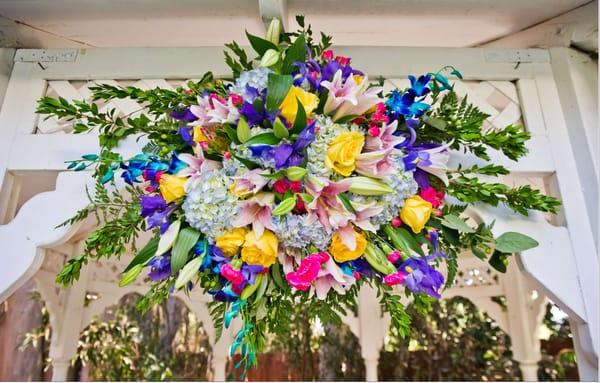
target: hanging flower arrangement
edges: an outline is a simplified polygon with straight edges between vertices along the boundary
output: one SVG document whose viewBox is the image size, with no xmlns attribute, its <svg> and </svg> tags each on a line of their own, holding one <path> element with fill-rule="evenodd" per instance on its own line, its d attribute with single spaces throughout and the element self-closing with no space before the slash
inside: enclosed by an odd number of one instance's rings
<svg viewBox="0 0 600 383">
<path fill-rule="evenodd" d="M 377 289 L 381 306 L 402 335 L 410 330 L 410 320 L 399 297 L 403 293 L 423 309 L 455 280 L 458 253 L 468 251 L 503 272 L 511 254 L 537 246 L 536 240 L 512 231 L 493 238 L 490 223 L 472 224 L 459 216 L 470 203 L 501 204 L 526 216 L 529 209 L 554 213 L 560 202 L 527 186 L 512 188 L 501 183 L 479 181 L 478 176 L 508 175 L 508 169 L 489 162 L 488 149 L 495 149 L 514 161 L 525 155 L 529 134 L 519 126 L 508 126 L 505 130 L 482 132 L 481 128 L 487 116 L 466 100 L 458 98 L 447 75 L 462 78 L 460 72 L 452 67 L 410 78 L 410 87 L 387 92 L 351 63 L 351 58 L 335 55 L 328 35 L 317 41 L 299 16 L 300 31 L 282 34 L 275 19 L 264 38 L 246 34 L 255 53 L 247 53 L 233 41 L 224 57 L 234 74 L 231 79 L 215 79 L 210 73 L 175 90 L 98 85 L 91 88 L 92 102 L 41 98 L 38 112 L 73 122 L 74 133 L 99 132 L 100 154 L 88 154 L 68 164 L 75 171 L 93 169 L 97 183 L 89 205 L 64 224 L 71 224 L 96 214 L 100 227 L 87 238 L 83 254 L 68 261 L 56 280 L 62 284 L 73 283 L 88 260 L 123 255 L 131 250 L 140 231 L 152 231 L 152 238 L 138 251 L 122 274 L 121 286 L 145 277 L 151 286 L 138 305 L 143 311 L 178 290 L 201 289 L 215 299 L 210 306 L 218 334 L 237 317 L 243 321 L 230 352 L 240 352 L 245 368 L 256 363 L 256 353 L 264 346 L 267 333 L 283 334 L 294 305 L 300 305 L 323 322 L 340 322 L 341 317 L 356 307 L 358 289 L 365 283 Z M 143 113 L 122 117 L 112 109 L 102 113 L 95 102 L 129 98 L 144 105 Z M 449 168 L 450 150 L 462 150 L 487 161 L 487 165 Z M 128 136 L 144 137 L 147 143 L 134 158 L 123 158 L 118 150 L 119 143 Z M 446 263 L 446 277 L 437 269 Z"/>
</svg>

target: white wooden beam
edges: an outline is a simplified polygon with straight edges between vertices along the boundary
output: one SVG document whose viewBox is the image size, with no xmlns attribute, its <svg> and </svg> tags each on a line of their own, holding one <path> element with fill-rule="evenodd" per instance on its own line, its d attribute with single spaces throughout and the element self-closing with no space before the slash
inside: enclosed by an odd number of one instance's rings
<svg viewBox="0 0 600 383">
<path fill-rule="evenodd" d="M 588 51 L 598 51 L 598 1 L 594 0 L 589 3 L 564 14 L 516 33 L 480 45 L 481 47 L 498 48 L 522 48 L 562 46 L 566 47 L 574 45 L 581 49 Z"/>
</svg>

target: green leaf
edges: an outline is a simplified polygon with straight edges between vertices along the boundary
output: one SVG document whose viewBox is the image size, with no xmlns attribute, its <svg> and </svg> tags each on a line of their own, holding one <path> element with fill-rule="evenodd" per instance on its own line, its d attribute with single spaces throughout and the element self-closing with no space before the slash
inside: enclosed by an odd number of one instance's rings
<svg viewBox="0 0 600 383">
<path fill-rule="evenodd" d="M 296 204 L 296 197 L 294 194 L 293 196 L 285 199 L 281 202 L 279 204 L 272 212 L 272 215 L 284 215 L 293 210 Z"/>
<path fill-rule="evenodd" d="M 247 140 L 245 144 L 248 146 L 253 145 L 263 144 L 266 145 L 274 145 L 280 142 L 281 139 L 276 136 L 275 134 L 271 133 L 263 133 L 256 135 Z"/>
<path fill-rule="evenodd" d="M 239 161 L 243 164 L 249 169 L 252 170 L 258 168 L 259 166 L 258 164 L 248 159 L 237 155 L 233 153 L 231 153 L 232 157 L 233 157 Z"/>
<path fill-rule="evenodd" d="M 233 142 L 239 144 L 236 128 L 235 130 L 231 125 L 226 124 L 224 125 L 223 126 L 223 130 L 226 134 L 229 139 Z"/>
<path fill-rule="evenodd" d="M 447 124 L 444 120 L 437 118 L 425 115 L 422 117 L 422 121 L 426 123 L 428 125 L 434 128 L 442 131 L 446 130 Z"/>
<path fill-rule="evenodd" d="M 261 282 L 256 295 L 254 299 L 254 302 L 258 302 L 264 295 L 266 291 L 269 280 L 268 275 L 265 275 L 261 280 Z"/>
<path fill-rule="evenodd" d="M 504 273 L 507 271 L 508 259 L 508 255 L 504 253 L 497 251 L 495 251 L 492 255 L 492 256 L 489 260 L 489 264 L 495 269 L 500 272 Z"/>
<path fill-rule="evenodd" d="M 291 131 L 293 134 L 297 134 L 301 132 L 306 126 L 307 122 L 307 116 L 304 107 L 298 98 L 296 98 L 297 102 L 297 112 L 295 120 L 292 127 Z"/>
<path fill-rule="evenodd" d="M 160 236 L 157 235 L 149 240 L 147 244 L 136 254 L 134 258 L 125 269 L 124 272 L 129 271 L 133 267 L 139 264 L 144 265 L 154 256 L 158 247 L 159 240 Z"/>
<path fill-rule="evenodd" d="M 284 286 L 281 274 L 281 271 L 278 263 L 276 263 L 271 266 L 271 272 L 273 279 L 275 283 L 280 289 L 285 290 L 285 286 Z"/>
<path fill-rule="evenodd" d="M 474 233 L 476 229 L 470 228 L 464 220 L 452 214 L 448 214 L 443 217 L 440 221 L 442 225 L 452 229 L 458 230 L 459 232 L 468 233 Z"/>
<path fill-rule="evenodd" d="M 252 47 L 261 57 L 265 52 L 270 49 L 278 50 L 277 46 L 271 42 L 254 35 L 250 34 L 246 30 L 246 35 Z"/>
<path fill-rule="evenodd" d="M 398 228 L 394 229 L 391 225 L 386 225 L 384 229 L 385 232 L 391 240 L 393 245 L 401 250 L 406 256 L 410 256 L 416 253 L 424 257 L 424 253 L 419 243 L 415 239 L 408 231 L 403 228 Z"/>
<path fill-rule="evenodd" d="M 188 227 L 181 230 L 178 237 L 173 249 L 171 257 L 171 270 L 172 276 L 184 266 L 188 259 L 190 250 L 194 247 L 198 240 L 200 236 L 200 232 L 190 227 Z"/>
<path fill-rule="evenodd" d="M 293 62 L 304 62 L 306 59 L 306 45 L 304 35 L 300 35 L 294 42 L 286 51 L 286 54 L 282 64 L 281 73 L 286 74 L 290 74 L 294 69 Z"/>
<path fill-rule="evenodd" d="M 277 137 L 281 139 L 289 137 L 289 133 L 287 128 L 286 127 L 281 121 L 278 117 L 276 119 L 273 126 L 273 134 Z"/>
<path fill-rule="evenodd" d="M 250 128 L 247 123 L 245 119 L 242 117 L 240 117 L 238 123 L 236 133 L 237 133 L 237 137 L 240 142 L 240 143 L 244 143 L 248 141 L 251 137 L 252 136 Z"/>
<path fill-rule="evenodd" d="M 123 287 L 135 281 L 141 272 L 143 268 L 143 265 L 139 264 L 133 267 L 128 271 L 124 273 L 123 274 L 121 279 L 119 282 L 119 287 Z"/>
<path fill-rule="evenodd" d="M 352 205 L 346 193 L 344 192 L 339 194 L 338 193 L 338 198 L 342 203 L 347 211 L 348 211 L 352 213 L 356 213 L 356 211 Z"/>
<path fill-rule="evenodd" d="M 268 75 L 267 88 L 267 101 L 266 103 L 268 112 L 274 112 L 281 104 L 287 95 L 291 86 L 292 86 L 293 80 L 290 75 L 280 75 L 271 73 Z"/>
<path fill-rule="evenodd" d="M 185 265 L 179 274 L 176 280 L 175 285 L 175 289 L 179 289 L 187 284 L 199 271 L 200 265 L 201 265 L 205 255 L 203 254 L 193 259 Z"/>
<path fill-rule="evenodd" d="M 360 117 L 360 115 L 352 114 L 353 115 L 349 115 L 338 118 L 340 119 L 335 120 L 336 123 L 340 124 L 347 123 L 359 117 Z"/>
<path fill-rule="evenodd" d="M 498 237 L 496 240 L 496 250 L 505 253 L 512 253 L 521 252 L 538 246 L 539 244 L 536 240 L 526 235 L 520 233 L 512 232 L 506 232 Z"/>
</svg>

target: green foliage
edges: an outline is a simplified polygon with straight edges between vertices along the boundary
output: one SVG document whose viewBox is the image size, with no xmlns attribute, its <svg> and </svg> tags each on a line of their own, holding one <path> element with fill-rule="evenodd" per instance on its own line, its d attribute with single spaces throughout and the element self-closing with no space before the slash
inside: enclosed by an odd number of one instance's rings
<svg viewBox="0 0 600 383">
<path fill-rule="evenodd" d="M 543 194 L 538 190 L 532 188 L 528 185 L 512 188 L 504 184 L 495 182 L 484 182 L 475 177 L 468 177 L 463 175 L 459 175 L 452 178 L 446 192 L 461 201 L 467 203 L 481 202 L 489 205 L 496 206 L 501 202 L 516 212 L 524 215 L 528 215 L 528 210 L 536 210 L 544 212 L 556 213 L 561 203 L 558 199 Z"/>
<path fill-rule="evenodd" d="M 468 381 L 511 380 L 520 380 L 519 365 L 512 357 L 510 338 L 501 330 L 497 324 L 468 300 L 459 296 L 445 301 L 431 301 L 431 309 L 424 312 L 411 304 L 406 310 L 414 317 L 408 336 L 404 337 L 392 327 L 385 346 L 380 355 L 379 376 L 382 380 Z"/>
<path fill-rule="evenodd" d="M 489 116 L 467 101 L 467 96 L 460 101 L 455 91 L 449 91 L 442 99 L 439 107 L 428 117 L 446 122 L 444 127 L 438 126 L 436 130 L 422 128 L 418 133 L 419 138 L 425 141 L 442 142 L 452 142 L 451 148 L 456 149 L 465 148 L 477 156 L 486 160 L 490 159 L 486 147 L 501 150 L 508 158 L 515 160 L 528 153 L 525 143 L 531 135 L 520 126 L 509 126 L 505 129 L 486 133 L 481 130 L 483 123 Z"/>
</svg>

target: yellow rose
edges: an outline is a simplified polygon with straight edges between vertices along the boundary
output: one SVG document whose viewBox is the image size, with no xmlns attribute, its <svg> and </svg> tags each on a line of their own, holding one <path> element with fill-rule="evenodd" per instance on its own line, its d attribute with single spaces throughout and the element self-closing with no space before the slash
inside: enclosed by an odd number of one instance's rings
<svg viewBox="0 0 600 383">
<path fill-rule="evenodd" d="M 162 174 L 159 183 L 159 187 L 161 194 L 167 203 L 172 202 L 184 196 L 185 194 L 184 186 L 188 179 L 187 177 L 182 177 L 166 174 Z"/>
<path fill-rule="evenodd" d="M 339 263 L 354 260 L 361 256 L 364 252 L 367 246 L 367 242 L 364 234 L 355 231 L 356 246 L 355 250 L 351 250 L 342 242 L 340 237 L 337 232 L 333 235 L 329 250 L 335 261 Z"/>
<path fill-rule="evenodd" d="M 307 117 L 309 117 L 314 109 L 318 106 L 319 99 L 316 95 L 306 91 L 300 87 L 296 86 L 292 86 L 280 106 L 281 114 L 290 123 L 294 122 L 296 118 L 298 108 L 297 99 L 299 100 L 306 112 Z"/>
<path fill-rule="evenodd" d="M 344 176 L 349 176 L 355 169 L 355 164 L 357 156 L 361 153 L 364 143 L 364 138 L 359 132 L 343 132 L 331 142 L 328 148 L 325 160 L 326 166 Z"/>
<path fill-rule="evenodd" d="M 429 219 L 433 209 L 431 203 L 416 195 L 414 195 L 405 199 L 400 215 L 402 221 L 411 227 L 412 231 L 415 233 L 421 232 Z"/>
<path fill-rule="evenodd" d="M 216 246 L 220 248 L 225 256 L 232 257 L 236 255 L 243 244 L 245 240 L 245 236 L 248 231 L 246 228 L 234 228 L 233 230 L 229 231 L 222 235 L 215 238 L 215 242 Z"/>
<path fill-rule="evenodd" d="M 193 129 L 193 141 L 196 142 L 203 142 L 208 141 L 208 139 L 205 135 L 201 126 L 194 126 Z"/>
<path fill-rule="evenodd" d="M 248 264 L 255 265 L 261 265 L 264 267 L 269 267 L 276 262 L 278 251 L 278 240 L 275 234 L 268 230 L 265 230 L 262 236 L 257 239 L 255 232 L 252 230 L 246 233 L 244 242 L 241 253 L 241 259 Z"/>
</svg>

